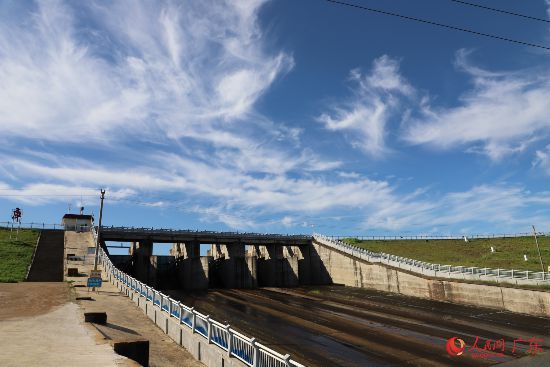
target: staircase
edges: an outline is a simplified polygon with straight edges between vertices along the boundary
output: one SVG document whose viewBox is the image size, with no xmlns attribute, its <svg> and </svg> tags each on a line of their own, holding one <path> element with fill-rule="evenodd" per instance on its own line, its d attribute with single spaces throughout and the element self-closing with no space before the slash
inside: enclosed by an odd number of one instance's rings
<svg viewBox="0 0 550 367">
<path fill-rule="evenodd" d="M 34 257 L 27 279 L 27 281 L 34 282 L 62 282 L 64 279 L 63 273 L 64 269 L 63 265 L 64 251 L 64 230 L 43 230 L 41 233 Z"/>
</svg>

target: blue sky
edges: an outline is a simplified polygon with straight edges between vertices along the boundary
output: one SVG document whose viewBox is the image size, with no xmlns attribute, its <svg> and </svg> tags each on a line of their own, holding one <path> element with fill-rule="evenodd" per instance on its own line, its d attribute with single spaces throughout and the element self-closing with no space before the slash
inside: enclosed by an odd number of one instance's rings
<svg viewBox="0 0 550 367">
<path fill-rule="evenodd" d="M 69 205 L 98 214 L 99 187 L 107 188 L 104 224 L 289 233 L 365 234 L 460 234 L 528 231 L 532 223 L 545 232 L 550 230 L 550 55 L 548 51 L 379 15 L 318 0 L 218 1 L 142 1 L 37 2 L 9 1 L 0 2 L 0 203 L 1 221 L 9 220 L 12 207 L 23 207 L 25 222 L 59 222 Z M 353 0 L 354 3 L 550 47 L 550 25 L 442 0 Z M 475 0 L 481 4 L 546 19 L 550 16 L 550 1 Z"/>
</svg>

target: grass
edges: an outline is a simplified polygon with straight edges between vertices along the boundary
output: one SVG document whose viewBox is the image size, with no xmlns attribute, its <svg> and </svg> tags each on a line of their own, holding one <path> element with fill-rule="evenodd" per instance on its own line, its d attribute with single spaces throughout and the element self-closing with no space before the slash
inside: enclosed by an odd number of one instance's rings
<svg viewBox="0 0 550 367">
<path fill-rule="evenodd" d="M 428 262 L 443 264 L 508 269 L 541 271 L 539 259 L 535 243 L 534 237 L 518 237 L 511 238 L 470 239 L 467 243 L 463 240 L 360 240 L 349 238 L 343 241 L 376 252 L 382 252 Z M 550 265 L 550 236 L 544 236 L 538 238 L 545 271 Z M 528 261 L 524 261 L 524 254 L 528 255 Z M 497 252 L 491 253 L 491 245 Z"/>
<path fill-rule="evenodd" d="M 21 229 L 15 240 L 15 230 L 12 235 L 13 239 L 10 239 L 10 229 L 0 229 L 0 282 L 18 282 L 24 280 L 34 252 L 38 238 L 39 232 L 35 230 Z"/>
</svg>

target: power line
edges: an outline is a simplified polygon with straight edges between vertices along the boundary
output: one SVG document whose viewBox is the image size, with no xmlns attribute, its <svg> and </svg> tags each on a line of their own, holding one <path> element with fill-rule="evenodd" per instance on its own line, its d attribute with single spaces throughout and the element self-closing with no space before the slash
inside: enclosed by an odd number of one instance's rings
<svg viewBox="0 0 550 367">
<path fill-rule="evenodd" d="M 421 23 L 427 24 L 449 29 L 486 37 L 517 44 L 548 50 L 550 50 L 550 47 L 517 40 L 467 29 L 423 19 L 404 15 L 383 10 L 371 8 L 347 2 L 334 0 L 324 0 L 331 3 L 367 11 L 414 21 Z"/>
<path fill-rule="evenodd" d="M 90 195 L 70 194 L 0 194 L 0 197 L 95 197 L 98 195 Z"/>
<path fill-rule="evenodd" d="M 550 23 L 550 20 L 535 17 L 522 14 L 504 10 L 485 6 L 483 5 L 472 3 L 460 0 L 450 0 L 450 1 L 461 4 L 474 7 L 481 8 L 483 9 L 501 13 L 515 16 L 525 18 L 532 20 L 548 23 Z"/>
</svg>

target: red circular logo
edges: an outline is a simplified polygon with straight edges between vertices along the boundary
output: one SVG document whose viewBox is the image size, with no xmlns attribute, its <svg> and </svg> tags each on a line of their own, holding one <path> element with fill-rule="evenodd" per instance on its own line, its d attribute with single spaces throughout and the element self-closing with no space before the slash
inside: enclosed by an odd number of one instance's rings
<svg viewBox="0 0 550 367">
<path fill-rule="evenodd" d="M 466 346 L 465 342 L 461 339 L 456 337 L 451 337 L 453 338 L 448 339 L 446 345 L 446 349 L 448 354 L 452 356 L 458 356 L 462 355 L 464 351 Z M 460 346 L 457 346 L 456 341 L 457 343 L 457 340 Z"/>
</svg>

